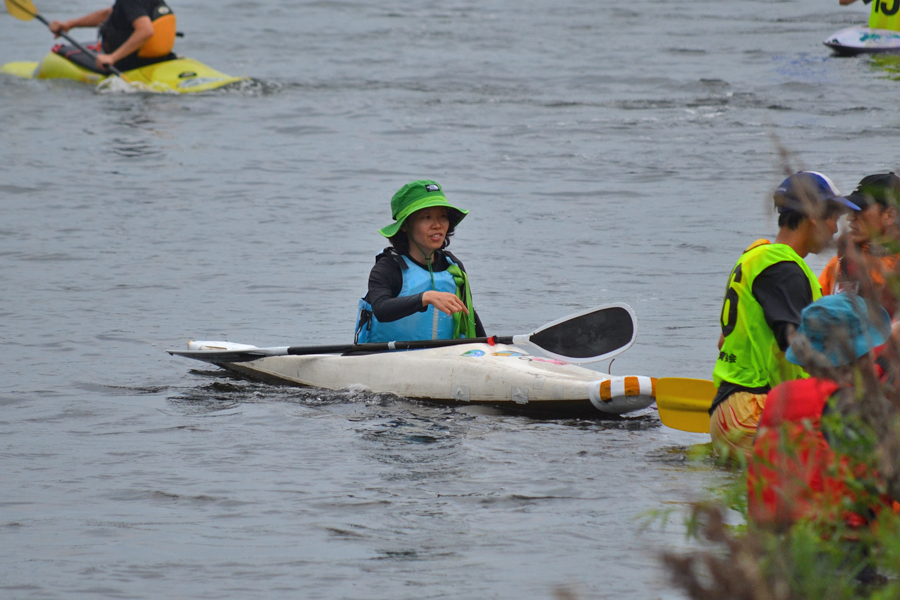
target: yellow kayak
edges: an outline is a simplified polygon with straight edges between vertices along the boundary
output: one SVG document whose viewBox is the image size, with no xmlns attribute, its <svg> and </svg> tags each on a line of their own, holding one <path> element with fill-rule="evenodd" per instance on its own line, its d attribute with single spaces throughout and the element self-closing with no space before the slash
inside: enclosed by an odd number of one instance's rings
<svg viewBox="0 0 900 600">
<path fill-rule="evenodd" d="M 148 91 L 186 93 L 204 92 L 246 79 L 245 78 L 226 75 L 192 59 L 181 57 L 130 70 L 123 73 L 128 82 L 144 88 Z M 55 52 L 51 52 L 40 62 L 11 62 L 0 67 L 0 72 L 24 78 L 49 79 L 67 79 L 95 84 L 107 79 L 108 75 L 95 72 L 67 59 Z"/>
</svg>

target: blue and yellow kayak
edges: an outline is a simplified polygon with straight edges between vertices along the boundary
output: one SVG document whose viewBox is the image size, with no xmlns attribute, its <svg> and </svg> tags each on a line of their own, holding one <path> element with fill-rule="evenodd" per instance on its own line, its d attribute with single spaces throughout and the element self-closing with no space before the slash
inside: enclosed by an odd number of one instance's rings
<svg viewBox="0 0 900 600">
<path fill-rule="evenodd" d="M 160 62 L 126 71 L 123 74 L 128 81 L 147 91 L 186 93 L 193 93 L 209 91 L 244 80 L 246 78 L 227 75 L 209 67 L 193 59 L 180 57 Z M 96 72 L 65 58 L 57 52 L 51 52 L 40 62 L 11 62 L 0 67 L 0 72 L 19 77 L 41 79 L 68 79 L 93 84 L 98 84 L 109 76 Z"/>
</svg>

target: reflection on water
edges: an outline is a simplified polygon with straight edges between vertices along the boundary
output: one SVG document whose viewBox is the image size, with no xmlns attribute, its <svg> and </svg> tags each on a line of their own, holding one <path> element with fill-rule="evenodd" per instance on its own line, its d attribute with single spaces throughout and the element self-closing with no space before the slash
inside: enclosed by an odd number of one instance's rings
<svg viewBox="0 0 900 600">
<path fill-rule="evenodd" d="M 284 87 L 283 83 L 276 80 L 270 81 L 248 78 L 211 90 L 202 92 L 191 92 L 191 96 L 214 95 L 224 95 L 263 96 L 277 93 Z M 178 97 L 181 93 L 162 86 L 155 86 L 132 81 L 127 82 L 117 77 L 111 77 L 102 81 L 94 87 L 95 93 L 100 94 L 149 95 L 153 96 L 166 95 Z"/>
<path fill-rule="evenodd" d="M 881 54 L 879 55 L 873 55 L 870 60 L 873 67 L 878 70 L 888 73 L 888 77 L 893 80 L 900 80 L 900 56 L 893 54 Z"/>
</svg>

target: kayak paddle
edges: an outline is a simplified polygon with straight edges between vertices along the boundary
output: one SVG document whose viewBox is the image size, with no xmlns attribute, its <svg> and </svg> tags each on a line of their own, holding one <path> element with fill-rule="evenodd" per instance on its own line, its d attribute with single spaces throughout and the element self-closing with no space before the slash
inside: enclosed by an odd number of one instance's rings
<svg viewBox="0 0 900 600">
<path fill-rule="evenodd" d="M 39 13 L 31 0 L 4 0 L 7 10 L 11 16 L 20 20 L 29 21 L 35 18 L 42 22 L 49 28 L 51 24 Z M 70 37 L 63 31 L 58 34 L 78 49 L 91 56 L 95 54 Z M 112 65 L 108 65 L 107 69 L 128 83 L 129 81 L 122 72 Z"/>
<path fill-rule="evenodd" d="M 546 324 L 530 334 L 502 337 L 498 336 L 464 339 L 426 340 L 337 345 L 258 348 L 250 346 L 241 349 L 203 350 L 167 350 L 169 354 L 213 363 L 250 361 L 265 357 L 274 356 L 345 353 L 350 352 L 376 352 L 444 347 L 474 343 L 531 345 L 541 349 L 543 353 L 570 363 L 596 362 L 608 359 L 628 349 L 635 342 L 636 324 L 633 311 L 627 304 L 615 303 L 582 311 Z"/>
<path fill-rule="evenodd" d="M 658 378 L 656 384 L 656 401 L 660 419 L 663 424 L 671 428 L 689 432 L 704 433 L 710 433 L 710 417 L 708 412 L 711 407 L 717 389 L 712 381 L 699 379 L 679 378 Z"/>
</svg>

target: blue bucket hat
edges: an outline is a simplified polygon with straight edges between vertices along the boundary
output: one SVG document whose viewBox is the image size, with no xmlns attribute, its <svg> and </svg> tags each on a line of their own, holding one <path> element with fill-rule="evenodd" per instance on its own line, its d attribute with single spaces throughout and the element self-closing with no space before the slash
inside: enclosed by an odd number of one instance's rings
<svg viewBox="0 0 900 600">
<path fill-rule="evenodd" d="M 786 359 L 793 364 L 804 366 L 794 351 L 794 346 L 805 340 L 814 351 L 822 356 L 827 364 L 822 366 L 839 366 L 848 364 L 884 343 L 891 333 L 891 320 L 886 310 L 878 305 L 872 312 L 860 296 L 851 296 L 845 293 L 840 293 L 823 297 L 805 308 L 801 314 L 801 323 L 797 332 L 803 336 L 796 336 L 785 355 Z"/>
</svg>

